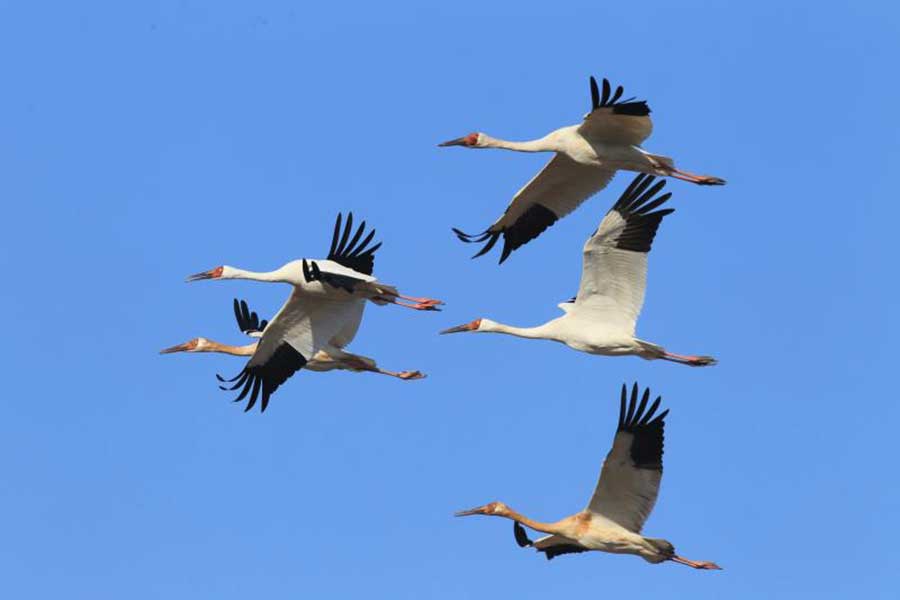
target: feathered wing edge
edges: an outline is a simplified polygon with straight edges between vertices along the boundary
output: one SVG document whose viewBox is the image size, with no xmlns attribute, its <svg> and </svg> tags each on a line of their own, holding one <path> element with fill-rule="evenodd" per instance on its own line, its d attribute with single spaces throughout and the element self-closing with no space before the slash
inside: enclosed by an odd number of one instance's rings
<svg viewBox="0 0 900 600">
<path fill-rule="evenodd" d="M 331 245 L 327 258 L 345 267 L 367 275 L 372 275 L 374 267 L 374 253 L 382 246 L 380 242 L 370 247 L 366 248 L 376 234 L 373 228 L 366 237 L 360 241 L 366 226 L 366 221 L 362 222 L 351 239 L 350 237 L 353 225 L 353 213 L 349 212 L 342 231 L 342 213 L 337 214 Z"/>
</svg>

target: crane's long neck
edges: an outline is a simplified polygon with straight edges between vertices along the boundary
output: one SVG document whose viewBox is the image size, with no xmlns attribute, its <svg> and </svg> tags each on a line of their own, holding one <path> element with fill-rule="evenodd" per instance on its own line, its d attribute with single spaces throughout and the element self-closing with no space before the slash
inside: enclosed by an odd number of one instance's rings
<svg viewBox="0 0 900 600">
<path fill-rule="evenodd" d="M 205 346 L 199 349 L 200 351 L 207 352 L 221 353 L 238 356 L 251 356 L 255 352 L 258 342 L 256 342 L 242 346 L 237 346 L 222 344 L 208 339 Z"/>
<path fill-rule="evenodd" d="M 511 141 L 495 138 L 482 134 L 480 146 L 486 148 L 495 148 L 523 152 L 555 152 L 560 150 L 552 134 L 538 139 L 526 141 Z"/>
<path fill-rule="evenodd" d="M 498 515 L 518 522 L 534 530 L 550 534 L 566 535 L 564 524 L 564 520 L 553 523 L 546 523 L 533 520 L 508 507 L 503 513 L 499 513 Z"/>
<path fill-rule="evenodd" d="M 483 319 L 478 332 L 485 332 L 500 333 L 528 339 L 545 339 L 559 341 L 553 329 L 549 323 L 535 327 L 517 327 Z"/>
<path fill-rule="evenodd" d="M 251 280 L 265 282 L 271 282 L 292 283 L 292 279 L 289 277 L 290 273 L 289 268 L 286 266 L 273 271 L 265 272 L 256 272 L 227 266 L 223 268 L 222 279 L 236 279 Z"/>
</svg>

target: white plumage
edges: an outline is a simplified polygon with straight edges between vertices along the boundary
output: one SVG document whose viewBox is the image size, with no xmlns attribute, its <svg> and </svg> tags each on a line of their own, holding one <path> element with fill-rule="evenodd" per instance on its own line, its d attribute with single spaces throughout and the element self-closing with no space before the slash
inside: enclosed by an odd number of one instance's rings
<svg viewBox="0 0 900 600">
<path fill-rule="evenodd" d="M 587 241 L 583 250 L 583 269 L 578 294 L 569 302 L 560 305 L 565 314 L 538 327 L 524 328 L 510 326 L 486 319 L 476 319 L 470 323 L 447 329 L 441 333 L 470 332 L 503 333 L 519 337 L 557 341 L 583 352 L 608 356 L 636 355 L 649 360 L 662 359 L 692 366 L 714 365 L 715 360 L 707 356 L 687 356 L 670 353 L 660 346 L 635 338 L 635 326 L 643 304 L 646 285 L 647 256 L 660 223 L 673 209 L 656 210 L 668 200 L 671 194 L 657 195 L 665 185 L 664 179 L 654 184 L 654 177 L 642 174 L 637 176 L 603 220 L 597 230 Z"/>
<path fill-rule="evenodd" d="M 621 98 L 623 91 L 621 85 L 613 92 L 608 80 L 604 79 L 602 95 L 595 79 L 590 77 L 592 109 L 580 124 L 560 128 L 539 139 L 523 142 L 516 142 L 499 139 L 478 132 L 440 144 L 440 146 L 461 146 L 471 148 L 495 148 L 526 152 L 555 152 L 554 156 L 541 171 L 516 193 L 503 215 L 482 233 L 473 235 L 453 229 L 461 241 L 486 244 L 475 256 L 480 256 L 490 251 L 502 234 L 504 241 L 499 263 L 503 263 L 513 251 L 538 236 L 557 220 L 567 215 L 591 196 L 606 187 L 619 169 L 677 178 L 701 185 L 723 185 L 725 181 L 716 177 L 691 174 L 676 168 L 671 158 L 646 152 L 639 145 L 653 132 L 649 106 L 645 101 Z"/>
</svg>

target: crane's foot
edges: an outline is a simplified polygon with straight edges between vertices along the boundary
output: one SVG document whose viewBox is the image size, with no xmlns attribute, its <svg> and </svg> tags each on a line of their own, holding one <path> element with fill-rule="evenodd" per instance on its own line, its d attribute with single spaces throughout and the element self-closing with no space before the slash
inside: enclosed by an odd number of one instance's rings
<svg viewBox="0 0 900 600">
<path fill-rule="evenodd" d="M 445 304 L 442 300 L 418 297 L 411 297 L 402 295 L 398 295 L 399 298 L 410 301 L 418 305 L 427 306 L 439 306 Z"/>
<path fill-rule="evenodd" d="M 723 179 L 718 177 L 706 175 L 699 175 L 679 170 L 680 169 L 670 168 L 666 174 L 668 176 L 699 185 L 707 185 L 711 186 L 716 185 L 725 185 L 726 181 Z"/>
<path fill-rule="evenodd" d="M 403 380 L 409 380 L 422 379 L 426 377 L 424 374 L 417 370 L 415 371 L 403 371 L 396 374 L 396 378 L 397 377 Z"/>
<path fill-rule="evenodd" d="M 722 570 L 722 568 L 713 562 L 709 561 L 693 561 L 677 555 L 669 558 L 674 562 L 702 570 Z"/>
<path fill-rule="evenodd" d="M 702 356 L 682 355 L 666 352 L 662 357 L 663 359 L 694 367 L 711 366 L 717 364 L 717 360 L 710 356 Z"/>
</svg>

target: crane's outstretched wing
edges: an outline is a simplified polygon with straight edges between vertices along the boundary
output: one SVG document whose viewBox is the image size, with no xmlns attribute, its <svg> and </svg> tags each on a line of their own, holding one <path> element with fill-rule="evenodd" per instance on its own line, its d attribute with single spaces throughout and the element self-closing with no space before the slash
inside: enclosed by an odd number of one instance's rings
<svg viewBox="0 0 900 600">
<path fill-rule="evenodd" d="M 261 410 L 265 411 L 272 393 L 292 375 L 301 368 L 321 349 L 329 345 L 358 313 L 359 299 L 337 300 L 321 297 L 303 296 L 295 291 L 266 328 L 256 350 L 241 372 L 230 380 L 217 376 L 222 383 L 233 383 L 231 387 L 221 386 L 223 390 L 241 389 L 235 403 L 249 397 L 245 412 L 250 410 L 261 395 Z"/>
<path fill-rule="evenodd" d="M 517 520 L 514 524 L 514 534 L 517 544 L 521 547 L 533 547 L 540 552 L 543 552 L 548 560 L 550 560 L 557 556 L 565 554 L 586 552 L 590 550 L 574 540 L 557 535 L 550 535 L 542 537 L 535 541 L 529 539 L 524 528 Z"/>
<path fill-rule="evenodd" d="M 367 247 L 375 235 L 375 229 L 371 230 L 364 239 L 359 241 L 365 230 L 366 222 L 362 222 L 351 239 L 353 220 L 352 212 L 349 212 L 343 231 L 341 230 L 342 214 L 338 214 L 335 224 L 331 245 L 327 259 L 335 262 L 347 268 L 362 274 L 371 276 L 374 268 L 374 253 L 382 246 L 380 242 L 371 247 Z"/>
<path fill-rule="evenodd" d="M 597 230 L 588 240 L 583 249 L 583 267 L 579 290 L 574 305 L 568 312 L 576 311 L 582 318 L 604 324 L 607 328 L 616 327 L 624 334 L 633 335 L 637 319 L 643 304 L 646 285 L 647 256 L 661 220 L 675 209 L 655 210 L 670 197 L 671 192 L 653 198 L 665 186 L 665 179 L 649 188 L 655 178 L 640 173 L 633 181 L 606 215 Z"/>
<path fill-rule="evenodd" d="M 595 78 L 591 76 L 590 81 L 592 100 L 592 110 L 585 116 L 584 121 L 577 131 L 590 142 L 617 145 L 639 145 L 652 133 L 652 123 L 649 116 L 650 110 L 646 101 L 636 101 L 632 98 L 620 100 L 624 89 L 619 85 L 613 94 L 609 81 L 603 78 L 602 97 Z"/>
<path fill-rule="evenodd" d="M 604 462 L 596 488 L 588 506 L 588 510 L 604 517 L 635 533 L 639 533 L 655 504 L 662 476 L 662 461 L 664 438 L 664 419 L 669 411 L 665 410 L 654 418 L 655 413 L 661 401 L 660 396 L 647 408 L 651 390 L 645 389 L 638 405 L 638 386 L 635 382 L 628 402 L 626 385 L 622 385 L 619 421 L 612 447 Z"/>
<path fill-rule="evenodd" d="M 469 243 L 487 243 L 473 258 L 478 257 L 490 251 L 502 234 L 504 241 L 499 263 L 503 263 L 513 251 L 537 237 L 559 219 L 570 213 L 592 195 L 603 189 L 615 175 L 615 170 L 605 169 L 580 164 L 563 154 L 556 154 L 539 173 L 516 194 L 502 217 L 481 234 L 471 235 L 454 228 L 454 232 L 461 241 Z"/>
<path fill-rule="evenodd" d="M 261 337 L 265 329 L 268 324 L 267 320 L 260 320 L 256 312 L 251 312 L 246 301 L 235 299 L 233 301 L 234 314 L 240 331 L 250 337 Z"/>
</svg>

